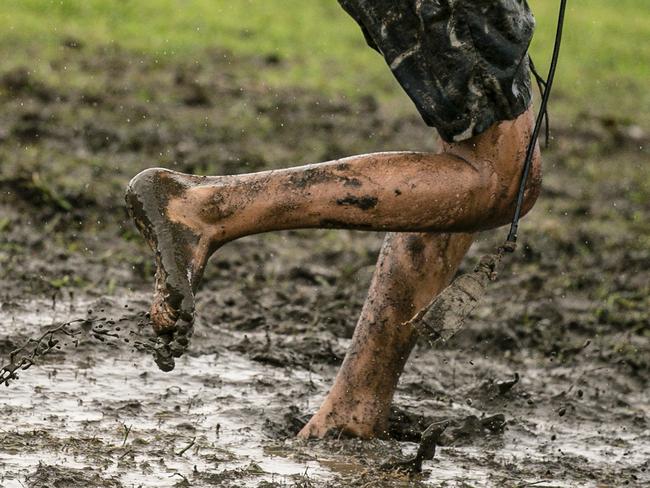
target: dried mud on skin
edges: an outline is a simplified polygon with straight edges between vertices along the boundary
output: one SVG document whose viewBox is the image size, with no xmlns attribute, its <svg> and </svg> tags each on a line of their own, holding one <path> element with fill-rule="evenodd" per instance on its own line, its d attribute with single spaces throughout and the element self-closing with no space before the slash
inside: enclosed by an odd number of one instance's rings
<svg viewBox="0 0 650 488">
<path fill-rule="evenodd" d="M 323 441 L 298 441 L 293 437 L 322 400 L 344 355 L 370 279 L 382 235 L 332 231 L 296 231 L 250 237 L 222 249 L 209 263 L 197 300 L 196 331 L 188 351 L 171 374 L 159 373 L 149 352 L 126 342 L 82 340 L 78 347 L 53 352 L 0 393 L 0 484 L 3 488 L 65 486 L 327 487 L 486 486 L 643 486 L 648 483 L 650 432 L 649 389 L 650 203 L 643 193 L 650 161 L 646 151 L 589 119 L 579 127 L 558 132 L 553 150 L 545 154 L 545 194 L 522 225 L 520 251 L 504 259 L 499 275 L 458 336 L 434 349 L 418 344 L 399 385 L 388 440 L 361 441 L 334 436 Z M 147 309 L 153 280 L 152 256 L 126 216 L 121 198 L 128 179 L 147 166 L 165 166 L 183 172 L 220 174 L 251 171 L 330 159 L 373 150 L 434 150 L 433 138 L 416 115 L 398 116 L 369 97 L 354 101 L 294 89 L 272 90 L 249 80 L 252 70 L 280 69 L 282 64 L 266 65 L 264 59 L 237 59 L 222 52 L 208 52 L 200 65 L 160 63 L 130 55 L 115 48 L 96 49 L 62 49 L 48 78 L 16 67 L 0 74 L 0 364 L 19 344 L 58 323 L 93 315 L 135 331 Z M 381 471 L 380 465 L 413 457 L 422 431 L 432 422 L 449 421 L 432 461 L 424 461 L 421 475 Z M 465 272 L 503 240 L 506 231 L 483 234 L 464 265 Z M 616 175 L 597 172 L 615 166 Z"/>
</svg>

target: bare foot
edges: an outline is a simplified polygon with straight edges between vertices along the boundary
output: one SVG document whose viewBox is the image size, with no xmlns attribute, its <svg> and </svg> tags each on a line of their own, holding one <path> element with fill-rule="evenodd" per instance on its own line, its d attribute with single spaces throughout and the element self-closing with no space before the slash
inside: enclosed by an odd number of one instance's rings
<svg viewBox="0 0 650 488">
<path fill-rule="evenodd" d="M 388 437 L 387 428 L 387 414 L 383 413 L 373 401 L 366 399 L 357 399 L 354 394 L 334 400 L 327 398 L 319 410 L 302 429 L 297 436 L 301 438 L 323 438 L 333 434 L 337 435 L 342 433 L 347 436 L 365 439 L 378 438 L 384 438 Z"/>
<path fill-rule="evenodd" d="M 166 339 L 163 343 L 168 346 L 171 356 L 179 357 L 186 348 L 192 331 L 194 312 L 194 295 L 209 255 L 209 239 L 193 226 L 186 224 L 184 216 L 169 213 L 170 202 L 182 198 L 190 187 L 203 179 L 158 168 L 151 168 L 140 173 L 132 179 L 128 186 L 125 198 L 130 215 L 155 254 L 156 266 L 156 280 L 151 310 L 151 318 L 155 332 Z M 158 357 L 157 361 L 161 369 L 169 370 L 173 368 L 173 359 Z"/>
</svg>

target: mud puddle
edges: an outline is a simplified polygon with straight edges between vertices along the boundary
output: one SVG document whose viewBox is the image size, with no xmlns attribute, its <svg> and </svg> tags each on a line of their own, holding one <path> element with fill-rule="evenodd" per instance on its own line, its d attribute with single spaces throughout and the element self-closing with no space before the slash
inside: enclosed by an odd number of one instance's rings
<svg viewBox="0 0 650 488">
<path fill-rule="evenodd" d="M 464 380 L 449 398 L 424 397 L 413 390 L 413 384 L 433 385 L 422 378 L 444 364 L 452 364 L 463 377 L 462 360 L 455 351 L 421 351 L 408 368 L 396 404 L 407 412 L 421 412 L 424 417 L 462 419 L 498 412 L 504 413 L 507 425 L 503 433 L 474 432 L 465 419 L 433 460 L 424 463 L 424 473 L 414 478 L 378 470 L 381 463 L 413 454 L 418 444 L 411 442 L 332 439 L 322 442 L 294 440 L 289 434 L 296 417 L 304 417 L 318 406 L 335 370 L 272 366 L 251 358 L 237 350 L 242 338 L 228 330 L 206 333 L 207 324 L 197 323 L 197 339 L 214 347 L 209 353 L 190 354 L 180 359 L 173 373 L 159 373 L 151 356 L 120 343 L 82 342 L 77 349 L 65 349 L 25 373 L 8 388 L 0 389 L 0 406 L 4 419 L 0 433 L 0 487 L 39 486 L 39 473 L 50 469 L 50 476 L 95 475 L 95 486 L 340 486 L 362 486 L 366 483 L 385 483 L 371 486 L 512 486 L 594 487 L 603 485 L 588 479 L 589 466 L 597 466 L 599 477 L 606 473 L 643 477 L 650 458 L 650 429 L 641 427 L 641 416 L 650 416 L 643 394 L 630 395 L 616 407 L 602 406 L 612 418 L 638 417 L 639 429 L 621 427 L 621 422 L 603 423 L 592 417 L 593 409 L 572 406 L 560 417 L 553 409 L 555 403 L 566 410 L 572 402 L 567 397 L 555 402 L 559 391 L 522 408 L 520 394 L 495 401 L 483 398 L 484 383 Z M 94 306 L 109 316 L 123 314 L 125 301 L 83 300 L 51 306 L 47 301 L 12 304 L 12 312 L 1 314 L 0 338 L 39 333 L 57 320 L 68 320 Z M 546 373 L 532 360 L 520 367 L 522 389 L 529 390 Z M 473 368 L 490 367 L 487 360 L 475 359 Z M 474 398 L 479 407 L 457 401 L 462 397 Z M 144 295 L 131 302 L 132 309 L 147 299 Z M 554 372 L 561 379 L 563 371 Z"/>
<path fill-rule="evenodd" d="M 308 473 L 314 478 L 327 477 L 329 470 L 312 461 L 298 462 L 287 456 L 275 456 L 265 452 L 263 446 L 263 416 L 251 414 L 251 408 L 262 414 L 260 406 L 269 404 L 274 399 L 254 388 L 255 380 L 261 376 L 279 383 L 292 381 L 291 374 L 278 374 L 271 378 L 260 365 L 227 353 L 220 368 L 215 357 L 186 358 L 179 363 L 175 372 L 169 376 L 156 373 L 143 378 L 140 373 L 143 367 L 156 368 L 150 361 L 100 358 L 80 375 L 75 364 L 47 365 L 13 388 L 11 397 L 3 400 L 3 408 L 16 413 L 14 430 L 3 433 L 3 447 L 12 452 L 12 438 L 46 435 L 50 439 L 40 445 L 29 442 L 28 452 L 21 450 L 20 454 L 1 453 L 0 461 L 7 469 L 6 477 L 32 472 L 39 463 L 81 469 L 100 462 L 102 476 L 117 478 L 125 486 L 174 486 L 179 480 L 178 473 L 191 478 L 194 473 L 217 473 L 226 470 L 241 471 L 241 486 L 256 486 L 260 480 L 288 482 L 288 476 Z M 205 386 L 206 377 L 218 378 L 219 386 Z M 246 471 L 252 472 L 255 483 L 245 481 Z M 26 430 L 19 428 L 21 420 L 30 422 Z M 67 444 L 77 445 L 71 456 Z M 209 371 L 207 375 L 197 375 L 195 371 Z"/>
<path fill-rule="evenodd" d="M 219 474 L 214 471 L 241 471 L 241 486 L 256 486 L 259 481 L 287 482 L 290 476 L 308 473 L 312 478 L 327 477 L 330 471 L 316 462 L 291 460 L 290 450 L 276 448 L 271 452 L 287 454 L 282 457 L 265 451 L 264 433 L 265 408 L 281 408 L 268 386 L 285 390 L 308 383 L 310 373 L 282 368 L 270 368 L 229 351 L 180 359 L 173 373 L 167 374 L 158 371 L 151 357 L 123 348 L 106 355 L 105 345 L 83 344 L 77 349 L 64 349 L 41 366 L 30 369 L 8 388 L 4 388 L 0 397 L 1 409 L 10 417 L 5 419 L 0 446 L 0 464 L 6 469 L 1 478 L 4 486 L 21 486 L 20 481 L 41 463 L 75 469 L 100 464 L 102 477 L 117 478 L 125 486 L 173 486 L 181 479 L 202 473 Z M 62 314 L 53 309 L 51 318 L 31 312 L 17 313 L 4 317 L 0 326 L 0 336 L 9 336 L 17 329 L 26 334 L 39 333 Z M 23 309 L 48 308 L 46 303 L 21 305 Z M 85 310 L 93 302 L 83 302 L 69 308 L 75 310 Z M 245 474 L 250 471 L 255 482 L 245 481 Z"/>
</svg>

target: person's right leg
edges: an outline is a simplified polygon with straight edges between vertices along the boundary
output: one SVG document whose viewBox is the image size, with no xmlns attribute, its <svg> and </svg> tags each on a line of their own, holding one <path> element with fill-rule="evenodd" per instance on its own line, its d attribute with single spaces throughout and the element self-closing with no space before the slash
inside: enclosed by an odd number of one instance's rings
<svg viewBox="0 0 650 488">
<path fill-rule="evenodd" d="M 339 431 L 362 438 L 387 437 L 388 420 L 394 391 L 406 361 L 415 343 L 416 334 L 411 326 L 404 325 L 417 311 L 423 307 L 450 282 L 473 240 L 473 235 L 464 233 L 443 234 L 427 233 L 391 233 L 386 236 L 369 291 L 348 351 L 334 383 L 319 410 L 299 433 L 300 437 L 323 437 L 329 433 Z"/>
</svg>

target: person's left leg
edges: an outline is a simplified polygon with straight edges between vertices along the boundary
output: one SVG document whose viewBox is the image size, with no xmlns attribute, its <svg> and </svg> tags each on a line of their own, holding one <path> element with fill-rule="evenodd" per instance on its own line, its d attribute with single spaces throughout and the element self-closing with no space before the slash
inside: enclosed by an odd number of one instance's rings
<svg viewBox="0 0 650 488">
<path fill-rule="evenodd" d="M 183 174 L 158 168 L 149 169 L 136 176 L 128 186 L 126 201 L 136 223 L 156 254 L 157 280 L 151 315 L 154 327 L 159 334 L 174 333 L 177 320 L 191 321 L 194 309 L 194 293 L 208 258 L 219 247 L 240 237 L 263 232 L 301 228 L 330 228 L 398 232 L 473 232 L 500 226 L 510 221 L 521 172 L 520 162 L 524 157 L 533 121 L 530 109 L 515 120 L 499 122 L 480 135 L 461 143 L 444 144 L 441 154 L 398 152 L 368 154 L 312 165 L 240 175 L 206 177 Z M 531 176 L 524 211 L 531 207 L 539 191 L 540 158 L 536 156 Z"/>
<path fill-rule="evenodd" d="M 300 437 L 321 437 L 336 431 L 363 438 L 386 437 L 391 403 L 396 386 L 406 361 L 415 343 L 415 333 L 412 327 L 403 325 L 450 282 L 473 240 L 473 234 L 461 233 L 391 233 L 385 238 L 371 286 L 348 351 L 334 384 L 319 410 L 299 433 Z"/>
</svg>

